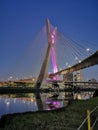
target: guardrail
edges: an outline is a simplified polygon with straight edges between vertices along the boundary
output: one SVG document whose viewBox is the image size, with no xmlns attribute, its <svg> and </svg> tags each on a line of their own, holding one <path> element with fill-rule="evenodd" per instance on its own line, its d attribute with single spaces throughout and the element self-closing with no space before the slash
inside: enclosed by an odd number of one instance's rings
<svg viewBox="0 0 98 130">
<path fill-rule="evenodd" d="M 81 130 L 81 129 L 84 125 L 86 122 L 87 120 L 87 124 L 88 130 L 94 130 L 94 128 L 96 124 L 98 121 L 98 115 L 92 125 L 91 127 L 91 115 L 98 109 L 98 105 L 90 112 L 88 109 L 87 112 L 87 117 L 86 117 L 78 128 L 77 130 Z"/>
</svg>

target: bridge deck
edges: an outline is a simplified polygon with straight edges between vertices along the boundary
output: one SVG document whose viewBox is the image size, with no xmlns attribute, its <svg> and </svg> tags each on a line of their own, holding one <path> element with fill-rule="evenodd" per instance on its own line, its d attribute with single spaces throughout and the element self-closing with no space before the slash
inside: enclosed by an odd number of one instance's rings
<svg viewBox="0 0 98 130">
<path fill-rule="evenodd" d="M 81 62 L 81 63 L 76 64 L 71 67 L 70 67 L 66 69 L 64 69 L 55 73 L 53 73 L 49 75 L 50 77 L 60 74 L 72 73 L 72 72 L 82 69 L 87 68 L 94 65 L 98 64 L 98 49 L 96 52 L 82 61 Z"/>
</svg>

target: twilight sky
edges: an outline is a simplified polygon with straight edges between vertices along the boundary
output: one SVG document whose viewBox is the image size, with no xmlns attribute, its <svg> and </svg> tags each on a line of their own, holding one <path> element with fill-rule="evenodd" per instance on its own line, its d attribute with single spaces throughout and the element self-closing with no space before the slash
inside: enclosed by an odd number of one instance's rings
<svg viewBox="0 0 98 130">
<path fill-rule="evenodd" d="M 5 77 L 6 73 L 10 71 L 10 70 L 19 58 L 21 54 L 25 49 L 32 41 L 36 36 L 36 35 L 41 29 L 45 24 L 45 21 L 47 17 L 48 17 L 53 25 L 57 26 L 59 30 L 73 39 L 80 40 L 89 41 L 92 45 L 94 42 L 94 46 L 98 49 L 98 0 L 0 0 L 0 80 L 7 78 Z"/>
</svg>

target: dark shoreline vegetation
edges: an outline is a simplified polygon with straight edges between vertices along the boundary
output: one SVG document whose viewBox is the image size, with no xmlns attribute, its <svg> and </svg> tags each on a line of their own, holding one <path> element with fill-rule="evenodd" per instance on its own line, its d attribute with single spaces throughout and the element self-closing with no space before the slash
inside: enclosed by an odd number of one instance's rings
<svg viewBox="0 0 98 130">
<path fill-rule="evenodd" d="M 86 112 L 89 108 L 90 111 L 95 108 L 98 104 L 98 97 L 83 101 L 73 101 L 70 105 L 65 108 L 57 109 L 59 110 L 46 111 L 28 112 L 24 113 L 20 113 L 5 115 L 1 117 L 0 122 L 0 130 L 77 130 L 77 129 L 85 118 L 86 116 Z M 91 125 L 97 116 L 98 118 L 98 110 L 96 110 L 91 116 Z M 87 130 L 87 121 L 81 129 L 82 130 Z M 94 130 L 98 130 L 98 121 L 94 129 Z"/>
<path fill-rule="evenodd" d="M 33 93 L 38 92 L 43 92 L 41 91 L 46 92 L 47 92 L 48 89 L 42 90 L 43 89 L 38 89 L 30 87 L 0 87 L 0 94 L 10 94 L 23 93 L 29 93 L 33 92 L 31 93 L 35 92 Z"/>
<path fill-rule="evenodd" d="M 93 91 L 94 93 L 95 90 L 98 91 L 98 88 L 94 89 L 96 88 L 89 88 L 85 89 L 87 88 L 82 88 L 80 89 L 79 87 L 75 88 L 70 88 L 72 87 L 68 88 L 61 89 L 57 90 L 59 89 L 46 88 L 42 89 L 43 88 L 38 89 L 40 88 L 36 89 L 38 88 L 28 87 L 0 87 L 0 94 L 9 94 L 24 93 L 45 93 L 58 91 L 61 92 L 70 92 L 75 91 L 73 92 L 87 91 Z"/>
</svg>

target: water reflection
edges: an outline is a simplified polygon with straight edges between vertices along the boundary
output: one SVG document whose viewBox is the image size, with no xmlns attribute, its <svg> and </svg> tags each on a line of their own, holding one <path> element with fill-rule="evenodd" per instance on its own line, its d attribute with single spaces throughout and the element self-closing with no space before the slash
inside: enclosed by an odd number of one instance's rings
<svg viewBox="0 0 98 130">
<path fill-rule="evenodd" d="M 40 111 L 44 110 L 43 109 L 43 105 L 42 100 L 40 94 L 41 93 L 35 93 L 36 101 L 39 112 Z"/>
<path fill-rule="evenodd" d="M 60 108 L 67 105 L 68 104 L 68 100 L 65 100 L 65 93 L 64 92 L 62 93 L 57 94 L 59 93 L 50 93 L 46 94 L 46 93 L 41 94 L 41 96 L 43 104 L 43 109 L 48 110 L 52 110 Z"/>
<path fill-rule="evenodd" d="M 54 100 L 47 100 L 46 103 L 47 105 L 46 110 L 52 110 L 56 109 L 60 107 L 60 103 L 58 101 Z"/>
<path fill-rule="evenodd" d="M 1 96 L 0 97 L 0 116 L 5 114 L 14 113 L 20 112 L 33 111 L 37 111 L 38 109 L 36 102 L 36 99 L 33 97 L 20 97 L 20 94 L 18 98 L 18 95 L 3 95 Z"/>
<path fill-rule="evenodd" d="M 54 93 L 36 93 L 34 94 L 18 94 L 4 95 L 0 95 L 0 116 L 5 115 L 3 114 L 16 113 L 23 112 L 32 111 L 36 111 L 40 110 L 38 111 L 47 110 L 52 110 L 57 109 L 66 105 L 68 103 L 64 100 L 63 99 L 64 97 L 64 93 L 60 93 L 57 97 Z"/>
</svg>

